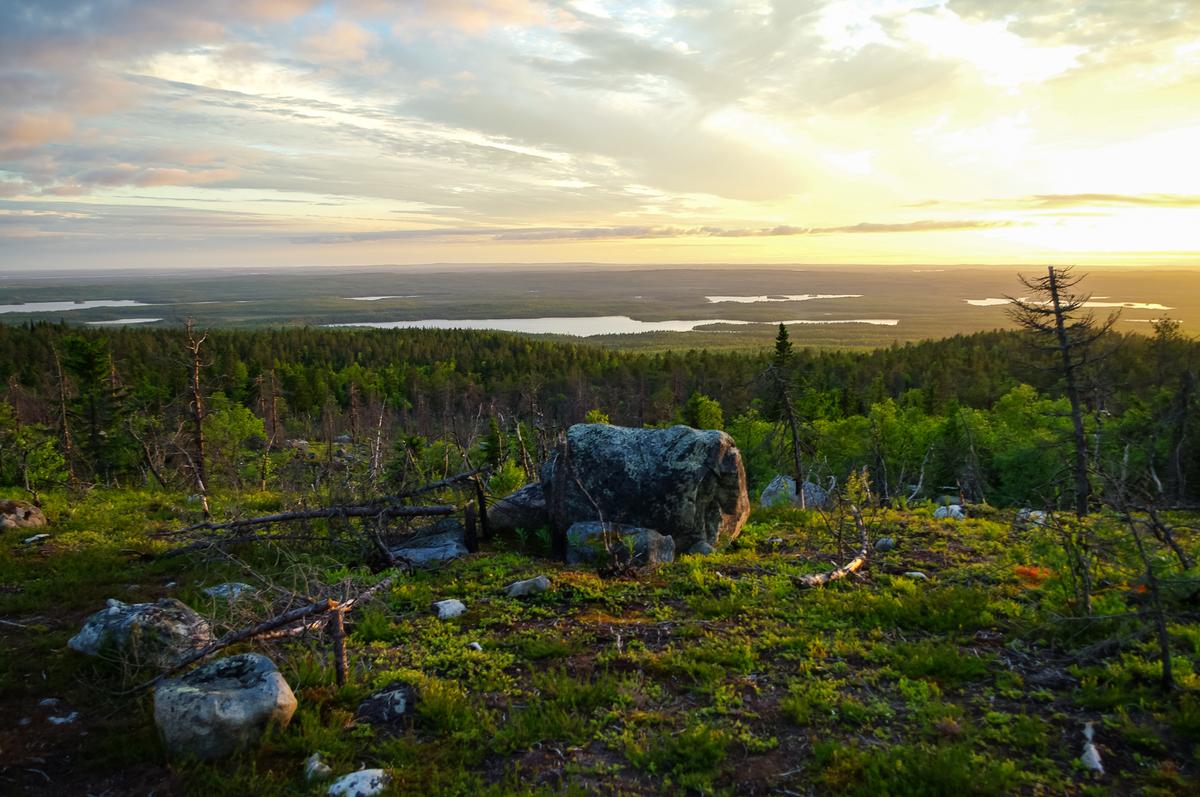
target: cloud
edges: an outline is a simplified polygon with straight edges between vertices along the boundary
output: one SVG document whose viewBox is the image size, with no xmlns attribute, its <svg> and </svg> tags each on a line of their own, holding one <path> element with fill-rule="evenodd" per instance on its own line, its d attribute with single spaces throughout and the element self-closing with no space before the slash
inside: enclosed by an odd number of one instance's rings
<svg viewBox="0 0 1200 797">
<path fill-rule="evenodd" d="M 50 111 L 42 112 L 18 112 L 0 120 L 0 153 L 15 150 L 21 150 L 66 137 L 74 130 L 74 120 L 67 114 Z"/>
<path fill-rule="evenodd" d="M 1092 208 L 1117 207 L 1178 208 L 1200 207 L 1200 195 L 1155 193 L 1139 194 L 1104 193 L 1075 193 L 1071 194 L 1039 194 L 1017 197 L 961 201 L 927 200 L 908 204 L 907 207 L 981 207 L 1013 209 L 1017 210 L 1034 209 L 1044 210 L 1049 209 Z"/>
<path fill-rule="evenodd" d="M 861 223 L 853 225 L 828 227 L 805 227 L 785 225 L 757 228 L 727 228 L 712 226 L 691 227 L 631 225 L 608 227 L 553 228 L 549 227 L 515 228 L 446 228 L 399 230 L 304 236 L 292 239 L 297 243 L 316 244 L 341 244 L 355 242 L 394 240 L 446 240 L 483 238 L 498 241 L 583 241 L 694 238 L 755 238 L 863 233 L 867 234 L 954 231 L 996 228 L 1012 226 L 1014 222 L 998 220 L 925 220 L 905 223 Z"/>
<path fill-rule="evenodd" d="M 309 58 L 319 62 L 364 61 L 378 42 L 378 38 L 375 34 L 359 25 L 345 20 L 336 20 L 327 30 L 306 37 L 301 44 L 301 50 Z"/>
<path fill-rule="evenodd" d="M 1043 194 L 1025 198 L 1022 202 L 1045 208 L 1064 208 L 1084 206 L 1090 207 L 1103 206 L 1157 207 L 1175 208 L 1200 207 L 1200 195 L 1160 194 L 1147 194 L 1137 195 L 1094 193 L 1080 194 Z"/>
</svg>

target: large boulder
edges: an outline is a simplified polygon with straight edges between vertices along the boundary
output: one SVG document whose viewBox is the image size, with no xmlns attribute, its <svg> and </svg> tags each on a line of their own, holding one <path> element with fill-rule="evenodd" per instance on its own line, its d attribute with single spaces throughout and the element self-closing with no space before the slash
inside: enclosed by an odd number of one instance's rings
<svg viewBox="0 0 1200 797">
<path fill-rule="evenodd" d="M 673 538 L 649 529 L 592 521 L 575 523 L 567 531 L 566 563 L 571 565 L 596 563 L 608 564 L 609 553 L 605 550 L 604 535 L 607 530 L 612 536 L 612 548 L 616 561 L 611 564 L 643 566 L 672 562 L 675 557 L 675 543 Z"/>
<path fill-rule="evenodd" d="M 712 547 L 736 539 L 750 511 L 742 458 L 731 437 L 724 432 L 677 426 L 666 429 L 634 429 L 601 424 L 576 424 L 569 429 L 565 440 L 542 469 L 542 484 L 557 551 L 566 556 L 566 531 L 576 522 L 601 521 L 651 529 L 673 537 L 677 551 L 688 551 L 702 543 Z"/>
<path fill-rule="evenodd" d="M 207 760 L 225 757 L 255 746 L 270 727 L 286 727 L 296 709 L 297 701 L 291 689 L 272 661 L 261 654 L 248 653 L 213 661 L 179 678 L 165 680 L 156 688 L 154 696 L 154 718 L 168 752 L 175 756 Z"/>
<path fill-rule="evenodd" d="M 418 566 L 435 564 L 463 556 L 469 553 L 465 539 L 466 532 L 461 523 L 455 518 L 446 518 L 419 529 L 391 551 L 392 555 Z"/>
<path fill-rule="evenodd" d="M 17 500 L 2 500 L 0 504 L 0 530 L 32 528 L 40 528 L 45 526 L 47 522 L 44 514 L 40 508 L 30 503 Z"/>
<path fill-rule="evenodd" d="M 549 525 L 545 496 L 540 483 L 532 483 L 512 494 L 495 502 L 488 510 L 489 530 L 494 533 L 510 533 L 517 530 L 532 531 Z"/>
<path fill-rule="evenodd" d="M 154 603 L 127 604 L 115 599 L 109 599 L 106 608 L 90 616 L 80 631 L 68 641 L 68 646 L 78 652 L 94 656 L 115 656 L 135 665 L 145 665 L 166 669 L 177 665 L 194 652 L 212 643 L 214 638 L 208 621 L 177 599 L 164 598 Z"/>
</svg>

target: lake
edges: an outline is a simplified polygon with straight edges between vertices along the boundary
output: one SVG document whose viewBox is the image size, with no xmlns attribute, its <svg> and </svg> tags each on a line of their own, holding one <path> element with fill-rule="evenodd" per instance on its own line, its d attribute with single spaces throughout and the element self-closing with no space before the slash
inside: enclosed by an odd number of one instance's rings
<svg viewBox="0 0 1200 797">
<path fill-rule="evenodd" d="M 100 308 L 140 307 L 152 306 L 142 302 L 131 300 L 94 300 L 92 301 L 67 301 L 35 302 L 16 304 L 0 305 L 0 314 L 15 313 L 59 312 Z"/>
<path fill-rule="evenodd" d="M 879 326 L 897 326 L 899 319 L 863 319 L 791 320 L 766 322 L 720 319 L 691 320 L 643 321 L 624 316 L 599 316 L 595 317 L 559 317 L 468 319 L 433 319 L 333 324 L 326 326 L 339 327 L 364 327 L 384 329 L 416 328 L 489 330 L 535 334 L 553 334 L 586 337 L 615 334 L 634 334 L 652 332 L 687 332 L 714 325 L 729 325 L 742 326 L 754 324 L 821 325 L 861 324 Z"/>
</svg>

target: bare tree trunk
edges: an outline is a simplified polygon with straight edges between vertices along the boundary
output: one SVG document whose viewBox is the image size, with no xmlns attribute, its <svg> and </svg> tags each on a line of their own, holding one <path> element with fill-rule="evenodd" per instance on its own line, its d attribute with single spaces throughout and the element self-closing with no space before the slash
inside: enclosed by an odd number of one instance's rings
<svg viewBox="0 0 1200 797">
<path fill-rule="evenodd" d="M 359 392 L 357 383 L 351 382 L 349 388 L 349 419 L 351 443 L 357 444 L 360 432 L 360 409 Z"/>
<path fill-rule="evenodd" d="M 58 393 L 58 407 L 60 424 L 59 428 L 64 457 L 68 472 L 69 485 L 73 491 L 79 485 L 74 467 L 74 449 L 69 422 L 66 381 L 57 347 L 52 347 L 53 356 L 56 369 Z"/>
<path fill-rule="evenodd" d="M 186 323 L 187 344 L 191 359 L 191 403 L 193 427 L 192 433 L 195 456 L 193 466 L 198 492 L 201 498 L 204 520 L 212 518 L 208 498 L 208 482 L 206 468 L 206 450 L 203 426 L 205 411 L 201 386 L 201 374 L 203 366 L 201 355 L 201 348 L 207 337 L 207 333 L 197 338 L 194 332 L 193 320 L 189 318 Z"/>
<path fill-rule="evenodd" d="M 1168 633 L 1159 585 L 1143 540 L 1137 526 L 1137 520 L 1127 514 L 1127 524 L 1133 536 L 1144 567 L 1146 581 L 1154 607 L 1154 616 L 1158 640 L 1161 665 L 1161 687 L 1164 692 L 1172 691 L 1174 686 Z"/>
<path fill-rule="evenodd" d="M 1072 346 L 1067 335 L 1055 268 L 1048 267 L 1048 276 L 1054 310 L 1055 331 L 1065 379 L 1067 396 L 1070 404 L 1075 445 L 1074 470 L 1075 492 L 1075 509 L 1077 516 L 1082 517 L 1087 514 L 1091 490 L 1088 475 L 1088 463 L 1087 444 L 1083 421 L 1080 395 L 1076 377 L 1076 363 L 1071 351 Z"/>
</svg>

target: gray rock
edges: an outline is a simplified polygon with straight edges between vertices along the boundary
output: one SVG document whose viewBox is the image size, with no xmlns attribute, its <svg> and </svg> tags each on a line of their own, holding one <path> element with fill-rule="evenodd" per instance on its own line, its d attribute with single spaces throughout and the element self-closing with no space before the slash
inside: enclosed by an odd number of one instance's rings
<svg viewBox="0 0 1200 797">
<path fill-rule="evenodd" d="M 941 506 L 936 509 L 934 513 L 934 519 L 966 520 L 966 515 L 962 507 L 958 503 L 945 506 Z"/>
<path fill-rule="evenodd" d="M 610 564 L 642 566 L 659 564 L 674 561 L 675 555 L 675 544 L 673 538 L 648 529 L 592 521 L 575 523 L 567 531 L 566 564 L 600 563 L 609 564 L 609 553 L 605 550 L 604 535 L 606 528 L 612 536 L 613 554 L 616 561 Z"/>
<path fill-rule="evenodd" d="M 46 517 L 40 508 L 28 502 L 16 500 L 2 500 L 0 504 L 0 531 L 12 529 L 40 528 L 47 525 Z"/>
<path fill-rule="evenodd" d="M 715 547 L 737 537 L 748 516 L 750 507 L 741 455 L 728 434 L 714 430 L 702 431 L 679 425 L 668 429 L 633 429 L 603 424 L 576 424 L 569 429 L 564 442 L 542 469 L 542 485 L 557 551 L 565 556 L 567 531 L 574 523 L 599 520 L 652 529 L 674 538 L 677 550 L 688 550 L 701 540 Z"/>
<path fill-rule="evenodd" d="M 254 747 L 269 727 L 286 727 L 296 709 L 297 701 L 291 689 L 270 659 L 258 654 L 248 653 L 213 661 L 179 678 L 165 680 L 156 688 L 154 696 L 154 718 L 167 750 L 172 755 L 206 760 L 220 758 Z"/>
<path fill-rule="evenodd" d="M 882 537 L 875 542 L 874 549 L 878 552 L 882 553 L 891 551 L 896 548 L 896 541 L 890 537 Z"/>
<path fill-rule="evenodd" d="M 459 616 L 466 612 L 466 605 L 461 601 L 454 598 L 445 600 L 434 602 L 431 607 L 432 612 L 441 620 L 451 619 Z"/>
<path fill-rule="evenodd" d="M 181 602 L 172 598 L 163 598 L 155 603 L 127 604 L 111 598 L 106 608 L 91 616 L 77 635 L 69 640 L 68 645 L 72 650 L 92 656 L 115 655 L 133 664 L 154 666 L 165 669 L 177 665 L 193 652 L 203 648 L 213 641 L 212 630 L 205 619 Z"/>
<path fill-rule="evenodd" d="M 510 533 L 518 529 L 531 531 L 548 526 L 550 521 L 547 512 L 545 497 L 541 483 L 533 483 L 526 486 L 508 496 L 497 501 L 488 509 L 488 521 L 490 530 L 495 533 Z"/>
<path fill-rule="evenodd" d="M 709 555 L 715 552 L 715 548 L 706 541 L 699 541 L 692 546 L 687 552 L 688 554 L 699 555 Z"/>
<path fill-rule="evenodd" d="M 797 495 L 796 483 L 793 478 L 781 474 L 775 476 L 763 490 L 760 499 L 760 506 L 767 507 L 794 503 Z"/>
<path fill-rule="evenodd" d="M 210 597 L 230 601 L 230 602 L 238 600 L 243 595 L 252 595 L 256 593 L 257 589 L 251 585 L 239 582 L 228 582 L 203 589 L 203 592 Z"/>
<path fill-rule="evenodd" d="M 795 480 L 789 476 L 776 475 L 763 491 L 760 497 L 760 505 L 766 507 L 792 504 L 800 507 L 801 503 Z M 802 486 L 804 501 L 803 506 L 807 508 L 826 509 L 832 505 L 832 497 L 830 493 L 819 485 L 810 481 L 805 481 Z"/>
<path fill-rule="evenodd" d="M 349 435 L 340 435 L 335 437 L 333 441 L 335 443 L 341 445 L 351 444 L 353 442 L 353 438 Z"/>
<path fill-rule="evenodd" d="M 355 722 L 368 724 L 386 730 L 398 733 L 404 731 L 411 722 L 414 704 L 414 695 L 410 688 L 398 683 L 394 683 L 379 692 L 370 696 L 360 703 L 355 714 Z"/>
<path fill-rule="evenodd" d="M 327 793 L 331 797 L 375 797 L 383 792 L 391 781 L 391 776 L 382 769 L 363 769 L 340 778 L 331 785 Z"/>
<path fill-rule="evenodd" d="M 1047 525 L 1047 516 L 1046 512 L 1039 510 L 1034 510 L 1027 508 L 1022 508 L 1017 512 L 1014 522 L 1014 526 L 1021 529 L 1037 526 L 1043 526 Z"/>
<path fill-rule="evenodd" d="M 324 761 L 319 752 L 311 755 L 305 762 L 304 772 L 306 780 L 310 782 L 315 782 L 329 779 L 333 773 L 332 769 Z"/>
<path fill-rule="evenodd" d="M 833 496 L 829 491 L 814 482 L 806 481 L 802 486 L 805 502 L 805 507 L 813 509 L 827 509 L 831 507 L 833 503 Z"/>
<path fill-rule="evenodd" d="M 465 544 L 465 530 L 459 520 L 447 518 L 432 524 L 421 528 L 408 537 L 398 546 L 390 550 L 393 555 L 418 566 L 434 564 L 467 555 L 469 552 Z"/>
<path fill-rule="evenodd" d="M 74 722 L 79 718 L 79 713 L 76 711 L 72 711 L 67 714 L 62 716 L 51 716 L 47 718 L 48 722 L 57 726 L 75 723 Z"/>
<path fill-rule="evenodd" d="M 919 571 L 909 571 L 902 574 L 906 577 L 911 578 L 915 580 L 919 580 L 923 581 L 928 580 L 928 576 L 924 573 Z"/>
<path fill-rule="evenodd" d="M 40 534 L 33 535 L 22 540 L 22 544 L 27 545 L 34 545 L 39 544 L 50 538 L 49 534 L 42 533 Z"/>
<path fill-rule="evenodd" d="M 544 592 L 550 589 L 551 583 L 550 579 L 544 575 L 540 575 L 534 578 L 515 582 L 505 587 L 504 592 L 509 597 L 515 598 L 524 597 Z"/>
</svg>

